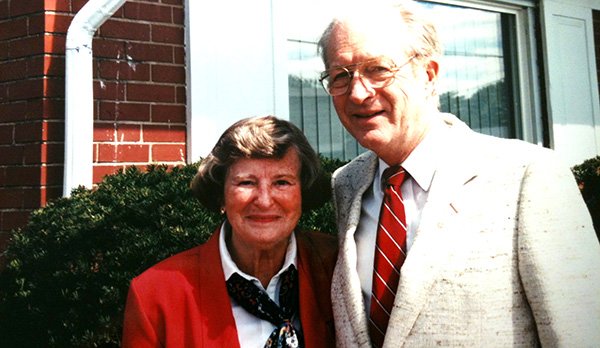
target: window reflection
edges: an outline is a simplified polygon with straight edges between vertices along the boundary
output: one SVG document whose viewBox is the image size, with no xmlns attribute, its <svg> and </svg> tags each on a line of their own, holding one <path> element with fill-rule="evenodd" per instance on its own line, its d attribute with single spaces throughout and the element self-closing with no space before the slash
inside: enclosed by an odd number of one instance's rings
<svg viewBox="0 0 600 348">
<path fill-rule="evenodd" d="M 441 110 L 455 114 L 477 132 L 508 138 L 518 137 L 516 121 L 519 117 L 518 97 L 515 50 L 515 24 L 513 15 L 431 3 L 423 4 L 434 16 L 444 44 L 444 54 L 439 89 Z M 290 119 L 302 129 L 315 149 L 324 156 L 349 160 L 366 151 L 345 130 L 338 119 L 329 96 L 323 91 L 318 81 L 319 74 L 324 68 L 316 51 L 316 41 L 327 21 L 325 16 L 317 21 L 289 21 L 290 28 L 287 42 Z M 291 12 L 296 19 L 303 17 L 297 12 L 310 6 L 310 2 L 304 2 Z"/>
</svg>

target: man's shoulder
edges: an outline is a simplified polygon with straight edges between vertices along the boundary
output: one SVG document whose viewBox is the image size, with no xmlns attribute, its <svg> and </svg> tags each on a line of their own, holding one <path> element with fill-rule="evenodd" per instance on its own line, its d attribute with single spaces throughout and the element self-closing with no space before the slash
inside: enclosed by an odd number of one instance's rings
<svg viewBox="0 0 600 348">
<path fill-rule="evenodd" d="M 377 167 L 377 161 L 378 157 L 373 151 L 368 151 L 358 156 L 351 161 L 345 165 L 337 169 L 333 174 L 333 178 L 335 182 L 344 182 L 349 180 L 352 181 L 362 178 L 370 173 L 375 171 Z"/>
</svg>

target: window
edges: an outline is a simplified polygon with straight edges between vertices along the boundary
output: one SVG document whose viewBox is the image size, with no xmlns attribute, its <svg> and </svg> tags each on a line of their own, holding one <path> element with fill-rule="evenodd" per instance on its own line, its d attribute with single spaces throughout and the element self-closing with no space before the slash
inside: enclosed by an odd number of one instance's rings
<svg viewBox="0 0 600 348">
<path fill-rule="evenodd" d="M 515 12 L 480 7 L 471 8 L 428 2 L 422 4 L 435 16 L 444 46 L 444 54 L 439 89 L 441 110 L 455 114 L 477 132 L 508 138 L 525 138 L 522 128 L 523 120 L 522 91 L 519 73 L 517 19 Z M 301 127 L 316 150 L 325 156 L 348 160 L 365 151 L 344 129 L 338 119 L 329 97 L 322 89 L 318 81 L 319 74 L 324 68 L 316 52 L 316 42 L 327 21 L 314 20 L 292 21 L 288 24 L 300 26 L 289 30 L 287 41 L 290 120 Z M 313 8 L 309 13 L 321 13 L 323 6 Z M 304 7 L 311 6 L 303 1 Z"/>
</svg>

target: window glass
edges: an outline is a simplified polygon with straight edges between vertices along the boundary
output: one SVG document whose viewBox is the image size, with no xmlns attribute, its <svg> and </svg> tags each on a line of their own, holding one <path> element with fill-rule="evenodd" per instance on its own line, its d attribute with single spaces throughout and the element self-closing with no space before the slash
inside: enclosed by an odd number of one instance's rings
<svg viewBox="0 0 600 348">
<path fill-rule="evenodd" d="M 519 116 L 519 108 L 515 44 L 516 39 L 514 15 L 431 3 L 423 3 L 435 18 L 445 48 L 438 90 L 442 112 L 452 112 L 468 124 L 474 131 L 507 138 L 520 137 L 517 127 Z M 324 68 L 317 54 L 316 41 L 328 21 L 322 10 L 322 5 L 308 1 L 294 10 L 287 12 L 290 16 L 287 45 L 290 119 L 302 129 L 315 149 L 324 156 L 348 160 L 365 151 L 345 130 L 337 117 L 329 96 L 323 91 L 318 80 L 319 74 Z M 321 18 L 309 21 L 297 19 L 302 17 L 302 11 L 322 14 Z"/>
</svg>

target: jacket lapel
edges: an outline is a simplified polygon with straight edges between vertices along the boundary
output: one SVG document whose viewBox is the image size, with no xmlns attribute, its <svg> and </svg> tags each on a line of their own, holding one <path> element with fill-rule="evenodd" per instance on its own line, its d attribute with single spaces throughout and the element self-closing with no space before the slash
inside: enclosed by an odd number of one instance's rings
<svg viewBox="0 0 600 348">
<path fill-rule="evenodd" d="M 239 341 L 234 319 L 221 265 L 221 260 L 219 252 L 219 241 L 220 227 L 202 248 L 198 261 L 200 266 L 199 273 L 199 280 L 202 284 L 198 286 L 200 294 L 199 304 L 204 322 L 202 323 L 204 346 L 211 347 L 228 347 L 239 348 Z"/>
<path fill-rule="evenodd" d="M 321 266 L 322 255 L 317 255 L 317 250 L 313 249 L 306 240 L 305 232 L 300 232 L 296 234 L 298 243 L 298 258 L 300 301 L 300 313 L 304 338 L 306 347 L 333 347 L 335 344 L 331 333 L 333 332 L 333 316 L 329 302 L 331 267 L 328 272 L 325 268 Z"/>
<path fill-rule="evenodd" d="M 371 347 L 368 331 L 368 324 L 363 301 L 360 282 L 356 267 L 357 263 L 357 253 L 354 235 L 360 218 L 362 199 L 363 194 L 372 183 L 377 167 L 377 156 L 371 152 L 367 152 L 349 164 L 349 168 L 342 173 L 338 172 L 334 173 L 334 195 L 333 199 L 336 206 L 338 231 L 343 231 L 339 236 L 339 255 L 332 280 L 332 301 L 334 308 L 340 315 L 335 319 L 348 319 L 349 323 L 340 322 L 336 323 L 336 331 L 346 331 L 345 338 L 353 340 L 358 347 Z M 337 179 L 351 186 L 345 187 L 336 187 L 335 183 Z M 338 175 L 348 176 L 348 178 L 338 178 Z M 350 332 L 346 332 L 349 324 Z M 344 329 L 339 328 L 344 325 Z"/>
<path fill-rule="evenodd" d="M 468 185 L 477 180 L 477 170 L 471 158 L 457 159 L 457 156 L 451 156 L 449 152 L 463 153 L 462 144 L 472 131 L 467 128 L 459 126 L 453 126 L 449 135 L 448 144 L 452 144 L 441 155 L 442 159 L 434 176 L 427 201 L 423 209 L 420 223 L 416 233 L 415 239 L 402 268 L 399 286 L 395 301 L 395 307 L 391 315 L 384 347 L 402 347 L 420 313 L 428 301 L 434 284 L 440 278 L 439 265 L 444 263 L 455 249 L 456 243 L 461 242 L 455 232 L 459 233 L 461 210 L 468 209 L 463 192 Z"/>
</svg>

